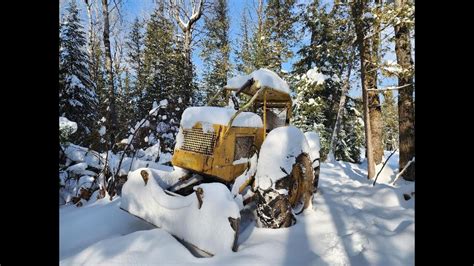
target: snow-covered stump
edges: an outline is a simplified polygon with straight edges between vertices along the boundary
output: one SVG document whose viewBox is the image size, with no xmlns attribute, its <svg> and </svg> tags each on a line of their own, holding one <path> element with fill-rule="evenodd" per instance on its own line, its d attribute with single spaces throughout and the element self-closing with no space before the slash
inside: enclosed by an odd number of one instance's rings
<svg viewBox="0 0 474 266">
<path fill-rule="evenodd" d="M 210 254 L 218 254 L 228 252 L 237 248 L 238 226 L 240 219 L 239 208 L 231 193 L 225 185 L 218 183 L 202 184 L 194 187 L 195 192 L 187 196 L 183 196 L 166 191 L 160 186 L 160 177 L 145 167 L 129 173 L 128 178 L 122 189 L 122 196 L 120 208 L 162 229 Z"/>
</svg>

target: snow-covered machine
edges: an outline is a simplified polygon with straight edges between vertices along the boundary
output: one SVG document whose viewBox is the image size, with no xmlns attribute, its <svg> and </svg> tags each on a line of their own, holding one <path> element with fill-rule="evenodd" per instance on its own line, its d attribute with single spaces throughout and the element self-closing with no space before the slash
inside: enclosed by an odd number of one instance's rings
<svg viewBox="0 0 474 266">
<path fill-rule="evenodd" d="M 261 69 L 245 76 L 240 76 L 230 79 L 225 87 L 214 96 L 205 107 L 190 107 L 183 112 L 172 161 L 175 170 L 171 173 L 149 168 L 142 168 L 129 173 L 128 178 L 122 189 L 121 208 L 130 213 L 168 231 L 175 236 L 209 254 L 216 254 L 232 250 L 237 252 L 237 243 L 241 219 L 241 211 L 248 206 L 253 206 L 259 227 L 278 228 L 292 226 L 296 221 L 295 216 L 311 205 L 312 197 L 317 187 L 319 176 L 319 138 L 316 132 L 303 132 L 289 123 L 291 117 L 292 103 L 288 84 L 272 71 L 265 69 Z M 212 106 L 220 98 L 226 107 Z M 240 108 L 239 101 L 247 100 Z"/>
</svg>

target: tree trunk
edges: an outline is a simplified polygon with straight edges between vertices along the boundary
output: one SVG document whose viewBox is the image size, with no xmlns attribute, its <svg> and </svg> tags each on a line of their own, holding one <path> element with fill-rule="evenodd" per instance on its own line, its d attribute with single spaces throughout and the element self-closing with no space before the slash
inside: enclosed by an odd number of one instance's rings
<svg viewBox="0 0 474 266">
<path fill-rule="evenodd" d="M 402 22 L 395 26 L 395 50 L 398 63 L 404 71 L 398 75 L 398 86 L 407 86 L 399 90 L 398 104 L 399 120 L 399 148 L 400 150 L 399 165 L 400 172 L 405 166 L 415 155 L 415 121 L 414 116 L 413 89 L 413 63 L 411 55 L 410 31 L 408 25 Z M 411 164 L 403 175 L 404 180 L 415 181 L 415 164 Z M 406 0 L 395 0 L 395 4 L 397 8 L 401 8 L 406 2 Z"/>
<path fill-rule="evenodd" d="M 85 0 L 86 7 L 88 19 L 89 21 L 88 35 L 89 39 L 88 44 L 88 51 L 90 59 L 92 59 L 93 55 L 93 45 L 94 35 L 93 26 L 92 7 L 92 3 L 88 2 L 91 0 Z"/>
<path fill-rule="evenodd" d="M 381 107 L 379 95 L 376 91 L 369 91 L 368 94 L 370 118 L 372 141 L 375 164 L 379 164 L 382 162 L 383 152 L 383 144 L 382 131 L 383 127 Z M 373 30 L 375 33 L 372 37 L 365 40 L 366 43 L 371 45 L 371 50 L 367 50 L 367 59 L 371 61 L 367 70 L 367 85 L 366 89 L 377 89 L 377 71 L 379 58 L 378 51 L 380 40 L 380 24 L 376 18 L 373 23 Z M 375 0 L 376 8 L 378 11 L 380 8 L 380 0 Z"/>
<path fill-rule="evenodd" d="M 183 1 L 178 4 L 177 0 L 170 0 L 172 14 L 179 26 L 183 32 L 184 38 L 183 46 L 184 54 L 186 62 L 185 63 L 187 71 L 190 71 L 187 76 L 192 76 L 191 52 L 191 48 L 192 38 L 193 29 L 197 22 L 201 17 L 203 13 L 203 0 L 190 0 L 191 13 L 189 15 L 186 10 L 186 6 Z M 187 20 L 186 22 L 182 19 L 180 14 L 180 10 L 184 11 L 184 15 Z"/>
<path fill-rule="evenodd" d="M 370 80 L 368 80 L 366 74 L 371 60 L 370 55 L 370 50 L 368 50 L 367 43 L 364 39 L 364 30 L 361 18 L 364 9 L 365 1 L 363 0 L 358 0 L 353 2 L 352 7 L 352 15 L 355 23 L 357 39 L 357 43 L 360 55 L 361 65 L 361 83 L 363 96 L 364 114 L 364 118 L 366 141 L 366 154 L 368 175 L 368 179 L 374 178 L 375 172 L 375 167 L 373 155 L 372 144 L 371 128 L 369 106 L 368 91 L 366 90 L 370 88 Z"/>
<path fill-rule="evenodd" d="M 110 31 L 109 26 L 109 21 L 108 0 L 102 0 L 102 10 L 104 22 L 103 33 L 103 40 L 105 52 L 105 64 L 107 76 L 107 83 L 109 90 L 109 117 L 107 121 L 109 126 L 108 127 L 108 131 L 110 138 L 110 147 L 112 147 L 115 141 L 114 138 L 114 133 L 116 130 L 117 120 L 115 106 L 115 97 L 114 80 L 114 76 L 112 68 L 112 63 L 111 48 L 109 34 Z"/>
<path fill-rule="evenodd" d="M 191 48 L 192 34 L 190 29 L 186 29 L 184 32 L 184 45 L 183 43 L 184 54 L 186 62 L 186 66 L 189 67 L 191 63 Z M 189 74 L 191 74 L 190 72 Z"/>
</svg>

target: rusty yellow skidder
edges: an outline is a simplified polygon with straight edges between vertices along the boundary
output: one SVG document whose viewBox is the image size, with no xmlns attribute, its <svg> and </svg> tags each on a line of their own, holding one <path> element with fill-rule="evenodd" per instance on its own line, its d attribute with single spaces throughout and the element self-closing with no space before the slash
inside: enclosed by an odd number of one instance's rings
<svg viewBox="0 0 474 266">
<path fill-rule="evenodd" d="M 300 213 L 309 206 L 319 178 L 319 151 L 313 152 L 302 131 L 288 124 L 292 115 L 292 103 L 288 84 L 273 72 L 266 69 L 260 69 L 247 76 L 235 77 L 208 102 L 208 106 L 187 108 L 183 113 L 172 160 L 175 171 L 167 172 L 146 168 L 137 169 L 129 174 L 127 182 L 123 185 L 121 208 L 130 213 L 166 230 L 177 237 L 198 248 L 208 254 L 214 254 L 232 249 L 237 252 L 237 241 L 241 219 L 239 211 L 247 205 L 253 206 L 258 218 L 257 221 L 260 226 L 271 228 L 289 227 L 296 222 L 295 215 Z M 248 100 L 241 106 L 238 101 L 244 98 Z M 217 98 L 226 101 L 218 103 Z"/>
</svg>

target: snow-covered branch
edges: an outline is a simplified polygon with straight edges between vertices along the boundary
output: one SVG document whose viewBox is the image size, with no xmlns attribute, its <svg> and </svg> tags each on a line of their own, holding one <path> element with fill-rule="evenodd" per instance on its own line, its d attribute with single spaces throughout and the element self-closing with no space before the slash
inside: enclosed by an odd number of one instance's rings
<svg viewBox="0 0 474 266">
<path fill-rule="evenodd" d="M 191 15 L 186 23 L 183 20 L 180 15 L 180 11 L 181 7 L 177 4 L 176 0 L 170 0 L 171 7 L 173 16 L 177 22 L 180 28 L 185 32 L 185 31 L 189 31 L 193 25 L 197 20 L 199 20 L 202 15 L 203 11 L 203 0 L 197 0 L 197 3 L 195 2 L 196 0 L 192 0 L 191 3 L 192 14 Z M 187 12 L 184 12 L 186 17 L 188 17 L 186 13 Z"/>
<path fill-rule="evenodd" d="M 395 87 L 393 86 L 389 86 L 384 88 L 378 89 L 367 89 L 367 91 L 380 91 L 393 90 L 397 90 L 413 85 L 413 84 L 409 83 L 411 84 L 407 84 L 400 86 Z"/>
</svg>

